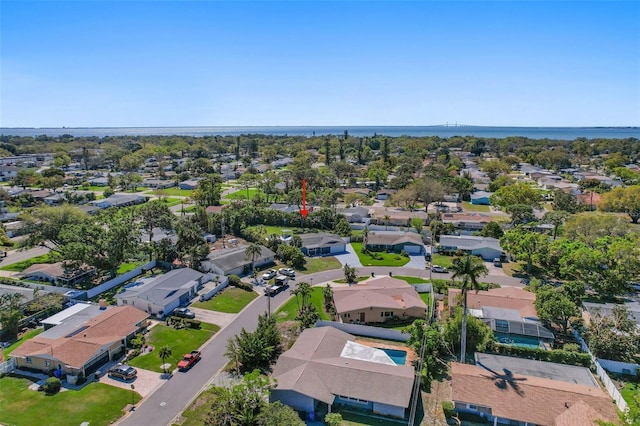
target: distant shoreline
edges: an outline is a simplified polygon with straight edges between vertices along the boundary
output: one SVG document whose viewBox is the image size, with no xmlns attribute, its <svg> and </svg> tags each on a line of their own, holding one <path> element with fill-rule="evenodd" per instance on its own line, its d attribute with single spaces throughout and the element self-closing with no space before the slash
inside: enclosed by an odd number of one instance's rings
<svg viewBox="0 0 640 426">
<path fill-rule="evenodd" d="M 309 136 L 343 135 L 346 130 L 353 137 L 367 137 L 377 135 L 395 137 L 401 136 L 418 137 L 438 136 L 446 138 L 456 136 L 472 136 L 488 138 L 525 137 L 532 139 L 543 139 L 572 140 L 583 137 L 588 139 L 601 138 L 617 139 L 640 138 L 640 126 L 614 127 L 599 126 L 589 127 L 557 127 L 477 126 L 457 124 L 449 125 L 399 126 L 216 126 L 144 127 L 73 127 L 51 128 L 0 128 L 0 135 L 32 137 L 43 135 L 55 137 L 67 134 L 76 137 L 139 136 L 191 136 L 195 137 L 214 136 L 232 136 L 254 134 L 281 136 Z"/>
</svg>

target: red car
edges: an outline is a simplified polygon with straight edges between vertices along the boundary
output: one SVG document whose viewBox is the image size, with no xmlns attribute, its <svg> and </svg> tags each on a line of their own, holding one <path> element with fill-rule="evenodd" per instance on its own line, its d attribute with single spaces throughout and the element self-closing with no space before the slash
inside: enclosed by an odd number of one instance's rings
<svg viewBox="0 0 640 426">
<path fill-rule="evenodd" d="M 188 370 L 200 360 L 201 356 L 201 352 L 196 350 L 184 355 L 182 360 L 177 365 L 179 370 Z"/>
</svg>

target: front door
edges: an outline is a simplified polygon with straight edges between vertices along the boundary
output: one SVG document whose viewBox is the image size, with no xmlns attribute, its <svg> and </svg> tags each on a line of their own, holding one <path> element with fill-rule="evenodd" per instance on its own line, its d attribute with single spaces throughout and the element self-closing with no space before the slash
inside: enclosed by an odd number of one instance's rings
<svg viewBox="0 0 640 426">
<path fill-rule="evenodd" d="M 360 317 L 359 321 L 362 323 L 366 322 L 365 321 L 365 314 L 366 313 L 362 312 L 358 314 L 360 315 Z"/>
</svg>

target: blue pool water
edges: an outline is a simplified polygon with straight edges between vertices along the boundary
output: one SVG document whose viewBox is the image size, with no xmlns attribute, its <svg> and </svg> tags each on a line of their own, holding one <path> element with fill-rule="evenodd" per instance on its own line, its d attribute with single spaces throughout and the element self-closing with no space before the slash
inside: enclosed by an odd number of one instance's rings
<svg viewBox="0 0 640 426">
<path fill-rule="evenodd" d="M 513 335 L 509 335 L 501 333 L 494 333 L 495 339 L 500 343 L 515 346 L 523 347 L 528 348 L 539 349 L 541 345 L 537 338 L 523 336 Z"/>
<path fill-rule="evenodd" d="M 398 365 L 405 365 L 406 362 L 407 352 L 403 350 L 399 350 L 383 348 L 376 348 L 383 351 Z"/>
</svg>

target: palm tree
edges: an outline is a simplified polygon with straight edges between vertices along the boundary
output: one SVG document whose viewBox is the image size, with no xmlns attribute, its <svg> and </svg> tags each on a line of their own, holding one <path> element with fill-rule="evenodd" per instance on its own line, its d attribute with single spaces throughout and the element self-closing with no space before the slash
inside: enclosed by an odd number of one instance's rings
<svg viewBox="0 0 640 426">
<path fill-rule="evenodd" d="M 163 363 L 162 366 L 164 374 L 167 374 L 165 360 L 171 356 L 172 354 L 172 350 L 169 346 L 165 345 L 160 348 L 158 354 L 161 359 Z"/>
<path fill-rule="evenodd" d="M 368 241 L 368 237 L 369 231 L 368 227 L 364 226 L 366 227 L 363 230 L 363 249 L 366 250 L 367 245 Z"/>
<path fill-rule="evenodd" d="M 385 216 L 384 214 L 385 226 L 385 230 L 389 229 L 388 228 L 389 223 L 390 219 L 390 215 L 386 214 Z"/>
<path fill-rule="evenodd" d="M 256 257 L 257 257 L 262 254 L 261 253 L 262 249 L 260 245 L 253 243 L 246 248 L 245 253 L 246 258 L 250 258 L 251 260 L 251 265 L 252 275 L 256 274 L 255 273 L 255 267 L 254 265 Z"/>
<path fill-rule="evenodd" d="M 463 301 L 463 312 L 461 336 L 461 362 L 465 363 L 467 326 L 467 292 L 472 289 L 477 292 L 480 288 L 478 278 L 487 274 L 488 272 L 487 268 L 483 261 L 479 257 L 468 255 L 461 257 L 455 258 L 452 263 L 451 269 L 453 272 L 452 279 L 460 278 L 462 282 L 461 290 Z"/>
</svg>

